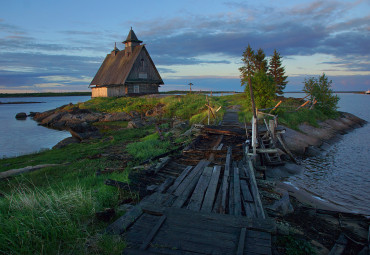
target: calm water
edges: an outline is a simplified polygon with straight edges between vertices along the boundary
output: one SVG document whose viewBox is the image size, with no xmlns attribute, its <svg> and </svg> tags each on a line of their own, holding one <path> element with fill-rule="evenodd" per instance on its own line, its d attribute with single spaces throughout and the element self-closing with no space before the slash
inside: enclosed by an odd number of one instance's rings
<svg viewBox="0 0 370 255">
<path fill-rule="evenodd" d="M 289 180 L 296 186 L 304 189 L 323 199 L 355 212 L 370 215 L 370 123 L 360 128 L 356 129 L 341 137 L 341 140 L 330 147 L 331 148 L 319 156 L 306 159 L 302 163 L 305 169 L 303 174 L 290 177 Z M 370 95 L 352 94 L 337 94 L 340 98 L 339 104 L 340 110 L 351 113 L 370 122 Z M 287 96 L 297 96 L 295 95 L 287 94 Z"/>
<path fill-rule="evenodd" d="M 44 102 L 46 103 L 24 104 L 0 104 L 0 158 L 11 157 L 28 154 L 53 147 L 56 144 L 63 139 L 71 136 L 68 131 L 59 131 L 50 129 L 40 126 L 29 117 L 25 120 L 16 120 L 15 115 L 20 112 L 40 112 L 52 109 L 70 103 L 84 102 L 91 98 L 88 96 L 74 96 L 70 97 L 37 97 L 15 98 L 0 98 L 0 102 L 17 102 L 21 101 L 26 102 Z"/>
</svg>

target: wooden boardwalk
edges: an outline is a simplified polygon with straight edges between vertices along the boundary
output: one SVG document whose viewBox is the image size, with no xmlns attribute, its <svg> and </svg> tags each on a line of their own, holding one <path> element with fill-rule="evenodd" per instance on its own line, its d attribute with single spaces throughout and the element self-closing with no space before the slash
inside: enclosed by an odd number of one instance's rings
<svg viewBox="0 0 370 255">
<path fill-rule="evenodd" d="M 271 233 L 275 233 L 275 226 L 273 221 L 265 217 L 254 175 L 254 170 L 251 162 L 246 156 L 238 160 L 239 156 L 235 157 L 232 151 L 240 151 L 235 144 L 228 144 L 223 134 L 215 134 L 212 142 L 208 143 L 208 147 L 193 147 L 192 151 L 208 151 L 207 157 L 199 161 L 194 165 L 186 166 L 176 178 L 169 177 L 159 186 L 153 194 L 147 197 L 108 228 L 108 232 L 119 234 L 124 234 L 127 241 L 128 248 L 124 250 L 124 254 L 271 254 Z M 229 120 L 227 124 L 235 128 L 238 124 L 236 112 L 229 112 L 225 115 Z M 219 160 L 214 160 L 218 151 L 223 152 L 225 156 Z M 226 146 L 219 150 L 218 149 L 224 140 Z"/>
</svg>

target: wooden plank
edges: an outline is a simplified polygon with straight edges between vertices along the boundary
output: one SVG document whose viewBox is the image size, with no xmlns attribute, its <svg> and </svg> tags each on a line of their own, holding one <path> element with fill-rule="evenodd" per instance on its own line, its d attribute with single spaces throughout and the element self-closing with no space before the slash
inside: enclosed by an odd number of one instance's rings
<svg viewBox="0 0 370 255">
<path fill-rule="evenodd" d="M 259 218 L 265 219 L 265 215 L 260 197 L 254 173 L 253 166 L 252 162 L 249 156 L 246 156 L 248 165 L 244 167 L 245 172 L 246 170 L 246 175 L 250 177 L 250 183 L 251 193 L 252 193 L 256 208 L 257 216 Z"/>
<path fill-rule="evenodd" d="M 211 179 L 212 173 L 212 167 L 205 167 L 201 176 L 200 177 L 198 182 L 193 192 L 187 207 L 187 209 L 195 211 L 199 211 L 201 207 L 204 196 L 207 188 Z"/>
<path fill-rule="evenodd" d="M 173 185 L 168 189 L 168 192 L 171 193 L 178 187 L 187 175 L 188 175 L 192 168 L 192 166 L 187 166 L 178 177 L 175 181 Z"/>
<path fill-rule="evenodd" d="M 198 175 L 198 173 L 202 171 L 204 167 L 209 166 L 207 165 L 211 162 L 205 160 L 201 160 L 195 168 L 188 174 L 187 178 L 185 178 L 175 191 L 173 193 L 178 196 L 181 195 L 184 191 L 184 190 L 188 188 L 188 186 L 192 181 L 194 177 Z"/>
<path fill-rule="evenodd" d="M 274 221 L 270 219 L 248 219 L 247 217 L 224 214 L 217 214 L 211 213 L 197 212 L 171 207 L 165 210 L 164 214 L 167 215 L 169 224 L 184 224 L 193 227 L 205 227 L 208 229 L 218 227 L 222 233 L 222 229 L 228 227 L 234 227 L 238 229 L 237 231 L 240 231 L 240 227 L 242 226 L 252 230 L 267 232 L 273 233 L 276 232 L 276 227 Z"/>
<path fill-rule="evenodd" d="M 195 176 L 187 187 L 175 200 L 172 206 L 172 207 L 181 208 L 185 203 L 186 202 L 196 186 L 198 182 L 202 172 L 199 171 L 196 176 Z"/>
<path fill-rule="evenodd" d="M 222 142 L 217 148 L 216 150 L 218 151 L 222 150 L 224 144 Z"/>
<path fill-rule="evenodd" d="M 232 152 L 232 148 L 229 146 L 227 151 L 225 167 L 223 179 L 222 184 L 222 189 L 221 202 L 220 213 L 225 214 L 226 212 L 226 206 L 228 198 L 229 179 L 230 172 L 231 156 Z"/>
<path fill-rule="evenodd" d="M 140 250 L 146 250 L 146 249 L 154 237 L 157 233 L 160 228 L 166 219 L 166 216 L 164 215 L 162 215 L 159 219 L 158 221 L 151 231 L 145 239 L 141 246 L 140 245 Z"/>
<path fill-rule="evenodd" d="M 214 203 L 212 211 L 214 213 L 218 213 L 220 212 L 221 204 L 222 188 L 222 184 L 221 182 L 220 188 L 218 190 L 215 203 Z"/>
<path fill-rule="evenodd" d="M 240 186 L 239 173 L 239 169 L 235 164 L 234 169 L 234 215 L 241 215 L 241 198 L 240 193 L 241 191 Z"/>
<path fill-rule="evenodd" d="M 229 200 L 228 207 L 228 214 L 234 215 L 234 207 L 235 209 L 234 201 L 235 203 L 234 198 L 234 181 L 233 174 L 231 177 L 230 175 L 229 192 L 229 197 L 228 202 Z"/>
<path fill-rule="evenodd" d="M 140 206 L 136 205 L 135 207 L 128 211 L 122 216 L 115 221 L 106 228 L 105 232 L 110 234 L 119 235 L 125 232 L 127 228 L 129 228 L 143 213 L 143 212 Z"/>
<path fill-rule="evenodd" d="M 174 181 L 174 179 L 170 177 L 168 178 L 161 184 L 157 190 L 157 192 L 163 193 L 171 186 Z"/>
<path fill-rule="evenodd" d="M 248 186 L 247 182 L 245 180 L 241 180 L 240 183 L 240 185 L 243 197 L 243 200 L 249 202 L 254 202 L 253 198 Z"/>
<path fill-rule="evenodd" d="M 212 210 L 213 203 L 215 199 L 216 192 L 220 174 L 221 170 L 221 166 L 214 166 L 212 174 L 211 179 L 208 186 L 201 209 L 201 211 L 207 212 L 211 212 Z"/>
<path fill-rule="evenodd" d="M 217 149 L 221 142 L 224 136 L 225 135 L 220 135 L 217 140 L 214 146 L 213 145 L 213 150 L 217 150 Z"/>
<path fill-rule="evenodd" d="M 242 228 L 240 234 L 238 246 L 236 254 L 238 255 L 242 255 L 244 252 L 244 247 L 246 235 L 246 228 Z"/>
</svg>

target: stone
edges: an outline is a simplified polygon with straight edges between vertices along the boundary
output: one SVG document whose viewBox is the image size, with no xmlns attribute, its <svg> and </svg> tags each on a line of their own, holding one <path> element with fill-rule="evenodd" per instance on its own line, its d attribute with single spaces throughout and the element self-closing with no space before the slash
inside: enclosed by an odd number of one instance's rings
<svg viewBox="0 0 370 255">
<path fill-rule="evenodd" d="M 15 117 L 17 119 L 22 120 L 27 118 L 27 114 L 24 112 L 19 112 L 21 113 L 17 113 Z"/>
</svg>

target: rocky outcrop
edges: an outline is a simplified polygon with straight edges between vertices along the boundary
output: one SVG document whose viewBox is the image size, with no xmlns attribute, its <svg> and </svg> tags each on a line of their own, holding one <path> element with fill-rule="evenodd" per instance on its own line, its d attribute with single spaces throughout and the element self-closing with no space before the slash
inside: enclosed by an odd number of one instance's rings
<svg viewBox="0 0 370 255">
<path fill-rule="evenodd" d="M 338 134 L 344 134 L 351 130 L 362 126 L 367 123 L 365 120 L 359 118 L 352 114 L 342 112 L 340 117 L 336 119 L 330 119 L 323 121 L 319 123 L 319 127 L 314 127 L 306 123 L 302 124 L 298 126 L 299 131 L 294 130 L 286 127 L 286 131 L 283 135 L 284 142 L 290 151 L 296 154 L 300 155 L 304 155 L 311 156 L 316 154 L 320 151 L 314 148 L 321 147 L 325 141 L 329 141 L 335 138 Z"/>
</svg>

